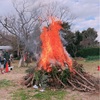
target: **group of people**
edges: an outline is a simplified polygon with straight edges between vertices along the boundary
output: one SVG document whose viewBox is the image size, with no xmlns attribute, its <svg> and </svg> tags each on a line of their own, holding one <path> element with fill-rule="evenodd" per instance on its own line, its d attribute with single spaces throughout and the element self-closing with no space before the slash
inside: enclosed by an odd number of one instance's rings
<svg viewBox="0 0 100 100">
<path fill-rule="evenodd" d="M 6 65 L 8 62 L 8 67 L 12 66 L 11 65 L 11 61 L 12 59 L 11 55 L 8 50 L 2 51 L 4 50 L 0 50 L 0 68 L 2 75 L 5 71 Z"/>
</svg>

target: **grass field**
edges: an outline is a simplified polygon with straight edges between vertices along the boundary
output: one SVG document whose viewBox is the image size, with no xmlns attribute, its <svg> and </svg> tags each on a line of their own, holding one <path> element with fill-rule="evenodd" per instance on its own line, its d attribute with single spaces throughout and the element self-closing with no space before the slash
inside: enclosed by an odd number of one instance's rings
<svg viewBox="0 0 100 100">
<path fill-rule="evenodd" d="M 83 66 L 86 72 L 87 72 L 96 77 L 99 77 L 100 71 L 98 71 L 98 66 L 100 65 L 99 60 L 89 61 L 84 60 L 80 61 L 78 59 L 78 63 L 83 64 Z"/>
<path fill-rule="evenodd" d="M 73 91 L 70 89 L 69 88 L 65 90 L 61 89 L 57 90 L 53 89 L 51 90 L 47 89 L 43 92 L 41 92 L 38 90 L 36 90 L 32 88 L 27 88 L 24 86 L 20 85 L 21 80 L 24 75 L 26 75 L 25 71 L 27 68 L 28 67 L 23 67 L 19 68 L 17 67 L 18 65 L 18 61 L 13 61 L 15 62 L 11 64 L 15 66 L 14 68 L 11 72 L 3 74 L 0 73 L 0 100 L 99 100 L 99 94 L 97 93 L 98 94 L 88 93 L 87 92 L 85 93 L 83 92 Z M 99 61 L 98 60 L 94 61 L 77 60 L 77 62 L 83 64 L 85 70 L 92 75 L 96 77 L 99 77 L 100 71 L 97 70 L 97 66 L 99 65 Z M 33 66 L 35 63 L 30 65 L 28 66 Z"/>
</svg>

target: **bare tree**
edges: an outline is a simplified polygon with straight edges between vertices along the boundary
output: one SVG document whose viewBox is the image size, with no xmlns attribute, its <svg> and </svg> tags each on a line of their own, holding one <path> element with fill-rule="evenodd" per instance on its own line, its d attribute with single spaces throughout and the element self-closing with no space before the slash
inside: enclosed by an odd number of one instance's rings
<svg viewBox="0 0 100 100">
<path fill-rule="evenodd" d="M 2 32 L 0 29 L 0 45 L 4 45 L 6 43 L 3 43 L 6 41 L 12 43 L 11 42 L 13 41 L 10 40 L 5 32 Z M 5 41 L 4 41 L 4 40 L 5 40 Z"/>
<path fill-rule="evenodd" d="M 38 15 L 36 11 L 36 8 L 32 9 L 32 11 L 29 11 L 27 4 L 26 0 L 25 2 L 24 0 L 23 3 L 21 7 L 23 8 L 21 9 L 19 9 L 17 4 L 16 6 L 16 3 L 13 3 L 13 5 L 17 13 L 15 17 L 15 15 L 11 16 L 8 16 L 4 18 L 1 18 L 0 21 L 1 25 L 11 34 L 16 36 L 17 40 L 18 54 L 19 56 L 20 46 L 21 45 L 23 46 L 23 50 L 24 49 L 26 45 L 29 40 L 30 34 L 32 34 L 34 30 L 34 25 L 35 27 L 36 22 L 38 19 Z"/>
<path fill-rule="evenodd" d="M 48 25 L 50 20 L 50 16 L 51 18 L 52 16 L 59 19 L 63 22 L 70 22 L 68 23 L 72 24 L 72 22 L 75 18 L 76 17 L 72 15 L 74 14 L 72 14 L 67 6 L 63 6 L 60 4 L 58 3 L 60 2 L 51 2 L 53 3 L 43 4 L 42 3 L 41 8 L 40 19 L 42 20 L 42 24 L 43 22 L 46 23 Z"/>
<path fill-rule="evenodd" d="M 16 12 L 16 13 L 17 14 L 4 17 L 1 17 L 0 19 L 0 23 L 3 27 L 3 28 L 7 30 L 9 34 L 11 34 L 16 37 L 17 42 L 17 46 L 18 56 L 22 50 L 24 51 L 30 48 L 31 48 L 31 51 L 34 50 L 38 51 L 37 50 L 37 45 L 40 43 L 37 43 L 39 39 L 40 38 L 38 38 L 41 32 L 40 31 L 41 26 L 45 24 L 45 22 L 48 26 L 49 24 L 49 18 L 52 16 L 54 16 L 64 21 L 68 21 L 70 19 L 68 18 L 73 19 L 72 15 L 68 9 L 67 7 L 61 7 L 60 4 L 58 4 L 55 2 L 49 4 L 45 4 L 39 3 L 36 5 L 33 4 L 31 5 L 28 0 L 22 0 L 24 1 L 19 4 L 18 5 L 17 1 L 15 2 L 14 0 L 13 5 L 13 6 Z M 35 51 L 33 52 L 37 53 Z M 39 31 L 36 31 L 37 30 Z"/>
</svg>

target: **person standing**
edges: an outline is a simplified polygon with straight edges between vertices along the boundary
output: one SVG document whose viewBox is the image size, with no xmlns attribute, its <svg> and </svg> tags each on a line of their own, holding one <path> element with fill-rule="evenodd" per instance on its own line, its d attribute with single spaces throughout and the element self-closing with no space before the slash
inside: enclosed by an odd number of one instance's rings
<svg viewBox="0 0 100 100">
<path fill-rule="evenodd" d="M 4 61 L 5 59 L 4 64 L 4 69 L 6 66 L 7 61 L 10 68 L 10 54 L 8 50 L 7 49 L 4 53 Z"/>
<path fill-rule="evenodd" d="M 0 57 L 0 69 L 1 67 L 1 55 Z"/>
<path fill-rule="evenodd" d="M 3 53 L 4 52 L 0 51 L 0 68 L 2 75 L 4 72 L 4 60 Z"/>
</svg>

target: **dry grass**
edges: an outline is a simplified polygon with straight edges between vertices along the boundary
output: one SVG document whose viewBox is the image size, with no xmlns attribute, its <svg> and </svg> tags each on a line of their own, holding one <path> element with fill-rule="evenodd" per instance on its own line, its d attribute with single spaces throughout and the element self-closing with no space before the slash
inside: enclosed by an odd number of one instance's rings
<svg viewBox="0 0 100 100">
<path fill-rule="evenodd" d="M 87 72 L 92 75 L 96 77 L 99 77 L 100 71 L 98 71 L 98 66 L 100 65 L 99 60 L 93 61 L 88 61 L 84 60 L 80 61 L 78 59 L 78 63 L 83 64 L 83 66 L 86 72 Z"/>
<path fill-rule="evenodd" d="M 60 100 L 99 100 L 99 94 L 83 93 L 84 92 L 73 91 L 69 89 L 66 89 L 64 92 L 63 90 L 53 91 L 53 92 L 49 90 L 47 90 L 43 93 L 40 92 L 35 90 L 32 88 L 27 88 L 20 85 L 20 81 L 24 75 L 26 75 L 25 71 L 27 68 L 28 67 L 23 67 L 19 68 L 17 67 L 18 65 L 18 61 L 15 61 L 11 64 L 15 67 L 14 68 L 11 72 L 3 74 L 0 73 L 0 78 L 1 82 L 3 80 L 7 80 L 7 85 L 5 82 L 6 88 L 4 87 L 3 86 L 0 90 L 0 100 L 59 100 L 60 97 Z M 88 61 L 88 62 L 83 60 L 79 61 L 78 59 L 78 63 L 79 63 L 83 64 L 86 71 L 93 75 L 97 77 L 99 77 L 99 73 L 100 73 L 97 69 L 98 64 L 99 66 L 99 61 Z M 34 66 L 35 63 L 33 63 L 28 66 Z M 8 84 L 9 82 L 11 83 L 12 81 L 13 85 L 10 85 Z M 52 97 L 51 95 L 52 93 Z M 63 92 L 60 92 L 61 91 Z"/>
</svg>

